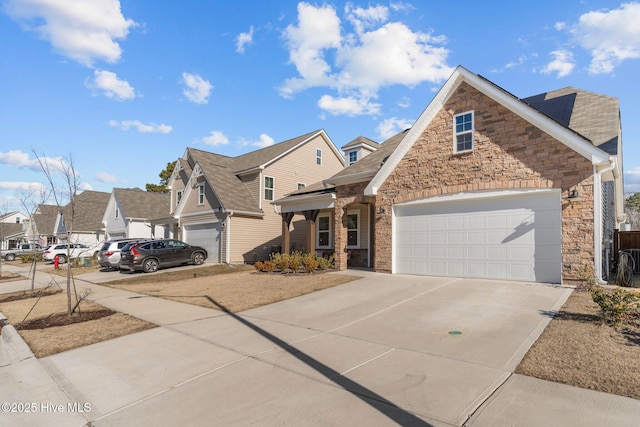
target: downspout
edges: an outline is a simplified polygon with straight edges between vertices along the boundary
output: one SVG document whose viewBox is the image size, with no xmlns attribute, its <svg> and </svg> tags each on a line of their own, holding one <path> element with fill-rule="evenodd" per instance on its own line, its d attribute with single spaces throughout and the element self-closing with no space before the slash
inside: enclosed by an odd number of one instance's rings
<svg viewBox="0 0 640 427">
<path fill-rule="evenodd" d="M 593 185 L 594 191 L 594 257 L 596 278 L 600 284 L 606 284 L 602 277 L 602 234 L 603 230 L 602 217 L 602 174 L 606 172 L 613 171 L 616 165 L 614 160 L 611 160 L 608 166 L 598 172 L 597 165 L 594 165 L 594 181 Z"/>
</svg>

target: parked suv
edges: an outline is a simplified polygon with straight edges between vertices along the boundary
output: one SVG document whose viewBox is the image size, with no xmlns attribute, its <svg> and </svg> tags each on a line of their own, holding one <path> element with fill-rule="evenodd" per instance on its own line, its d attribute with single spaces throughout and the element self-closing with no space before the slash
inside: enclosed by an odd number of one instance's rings
<svg viewBox="0 0 640 427">
<path fill-rule="evenodd" d="M 200 265 L 205 261 L 208 255 L 206 249 L 198 246 L 193 246 L 181 241 L 172 239 L 162 239 L 134 243 L 130 243 L 121 249 L 121 258 L 119 264 L 120 270 L 143 271 L 146 273 L 156 271 L 161 268 L 192 263 L 190 264 Z"/>
<path fill-rule="evenodd" d="M 56 256 L 58 256 L 58 260 L 60 264 L 66 263 L 68 261 L 67 256 L 67 247 L 70 246 L 69 251 L 69 255 L 71 259 L 81 256 L 93 256 L 92 248 L 84 244 L 77 243 L 75 244 L 57 244 L 49 246 L 43 253 L 43 259 L 47 261 L 53 261 Z"/>
<path fill-rule="evenodd" d="M 123 238 L 121 239 L 116 239 L 105 242 L 98 252 L 98 262 L 101 267 L 119 269 L 119 263 L 121 256 L 121 249 L 128 244 L 149 239 L 135 238 Z"/>
<path fill-rule="evenodd" d="M 2 254 L 6 261 L 13 261 L 17 258 L 26 255 L 41 254 L 43 250 L 39 244 L 35 244 L 21 244 L 16 248 L 5 250 Z"/>
</svg>

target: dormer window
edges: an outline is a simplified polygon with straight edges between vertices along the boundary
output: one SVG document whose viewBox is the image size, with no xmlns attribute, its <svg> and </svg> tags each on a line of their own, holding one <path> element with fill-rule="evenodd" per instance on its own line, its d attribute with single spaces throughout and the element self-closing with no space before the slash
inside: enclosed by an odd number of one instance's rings
<svg viewBox="0 0 640 427">
<path fill-rule="evenodd" d="M 358 154 L 357 150 L 353 150 L 353 151 L 348 152 L 348 165 L 350 165 L 358 161 Z"/>
</svg>

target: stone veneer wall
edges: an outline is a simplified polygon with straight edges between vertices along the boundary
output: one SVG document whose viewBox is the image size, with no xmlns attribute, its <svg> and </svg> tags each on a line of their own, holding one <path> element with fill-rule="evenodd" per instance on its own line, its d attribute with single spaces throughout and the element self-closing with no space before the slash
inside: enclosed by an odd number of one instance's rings
<svg viewBox="0 0 640 427">
<path fill-rule="evenodd" d="M 339 186 L 336 189 L 336 196 L 334 218 L 334 237 L 335 259 L 335 265 L 336 269 L 343 270 L 347 268 L 348 253 L 346 247 L 347 238 L 346 219 L 346 213 L 350 205 L 357 203 L 374 203 L 375 198 L 371 196 L 363 196 L 364 190 L 368 182 Z M 371 245 L 375 247 L 375 235 L 371 235 Z"/>
<path fill-rule="evenodd" d="M 375 210 L 384 207 L 384 215 L 376 215 L 374 266 L 376 271 L 391 272 L 392 243 L 391 228 L 392 204 L 442 195 L 487 190 L 557 188 L 562 189 L 562 246 L 563 280 L 576 280 L 579 276 L 579 271 L 585 264 L 594 265 L 593 167 L 588 160 L 467 84 L 462 83 L 380 188 L 375 201 Z M 453 153 L 453 115 L 474 110 L 474 151 L 466 153 Z M 567 198 L 569 190 L 578 189 L 582 200 L 569 202 Z"/>
</svg>

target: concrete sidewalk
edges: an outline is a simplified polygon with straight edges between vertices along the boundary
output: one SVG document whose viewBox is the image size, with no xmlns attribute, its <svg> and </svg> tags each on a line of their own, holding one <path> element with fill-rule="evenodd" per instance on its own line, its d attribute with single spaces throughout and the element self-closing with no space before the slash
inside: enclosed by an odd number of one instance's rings
<svg viewBox="0 0 640 427">
<path fill-rule="evenodd" d="M 527 283 L 387 275 L 350 271 L 365 277 L 350 283 L 233 315 L 215 310 L 145 296 L 92 284 L 106 275 L 76 277 L 79 288 L 91 288 L 91 298 L 104 306 L 156 323 L 161 327 L 36 360 L 29 355 L 6 360 L 0 367 L 0 399 L 5 402 L 34 402 L 39 410 L 34 413 L 0 413 L 0 425 L 83 425 L 90 422 L 95 426 L 252 425 L 301 425 L 568 426 L 632 426 L 640 419 L 640 401 L 572 387 L 512 374 L 514 368 L 550 320 L 546 313 L 560 308 L 572 289 Z M 51 412 L 55 405 L 63 405 L 64 411 Z M 3 340 L 0 345 L 5 352 L 9 342 Z"/>
</svg>

